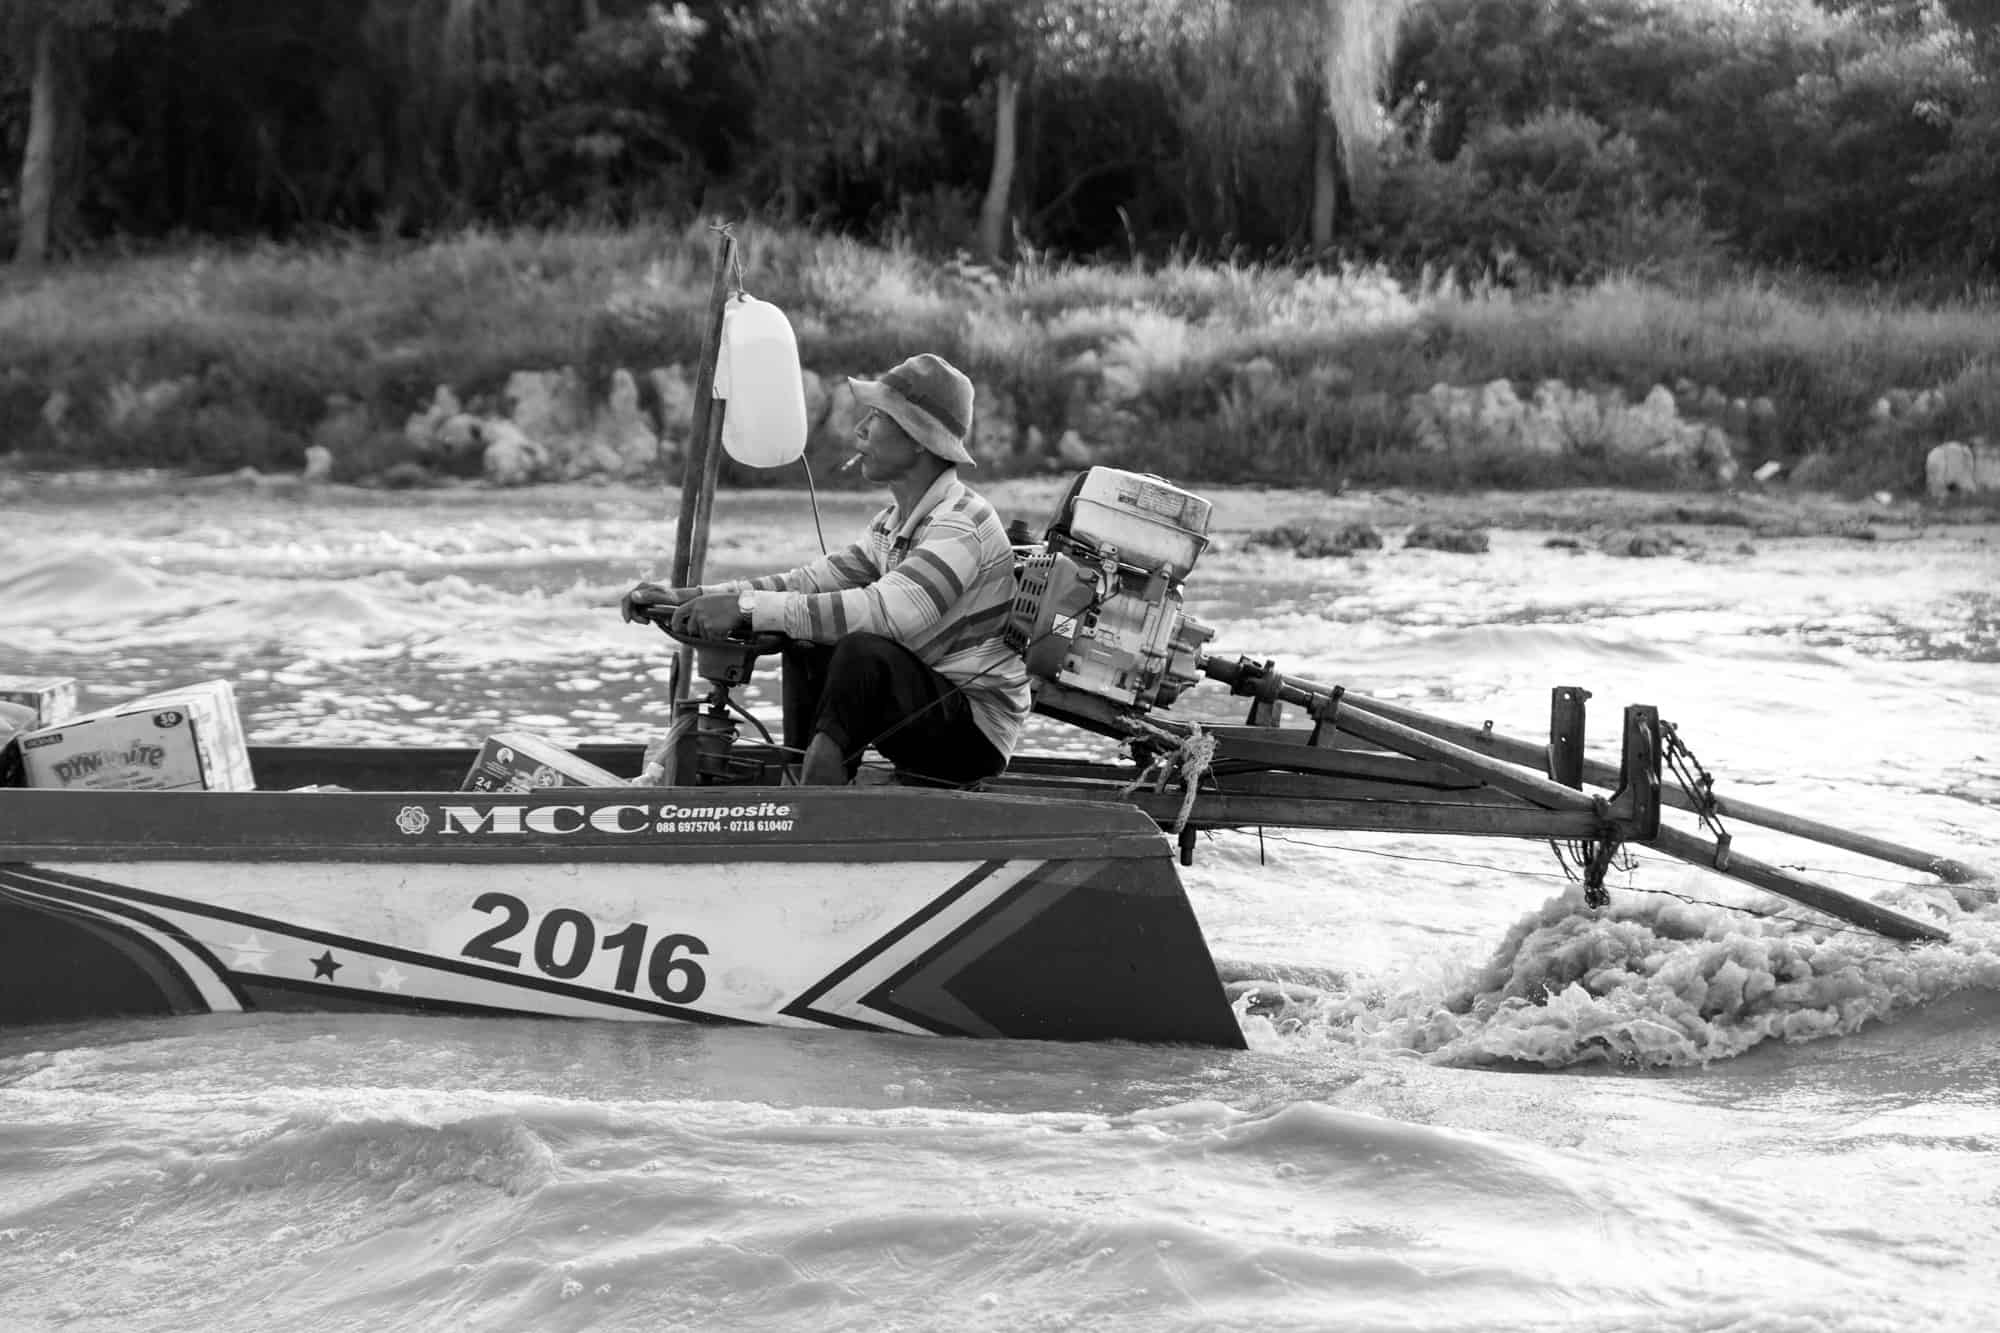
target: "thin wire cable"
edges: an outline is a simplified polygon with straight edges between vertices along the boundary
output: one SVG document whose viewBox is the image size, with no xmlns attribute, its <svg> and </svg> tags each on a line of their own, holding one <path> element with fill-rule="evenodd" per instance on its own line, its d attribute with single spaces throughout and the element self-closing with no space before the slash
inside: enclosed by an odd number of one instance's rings
<svg viewBox="0 0 2000 1333">
<path fill-rule="evenodd" d="M 1829 867 L 1819 867 L 1794 863 L 1774 863 L 1777 868 L 1818 875 L 1837 876 L 1902 887 L 1920 886 L 1919 881 L 1908 877 L 1884 876 Z M 1680 864 L 1676 859 L 1658 855 L 1645 856 L 1646 861 L 1664 865 Z"/>
<path fill-rule="evenodd" d="M 823 530 L 815 481 L 809 459 L 802 454 L 800 460 L 804 467 L 809 493 L 810 502 L 820 549 L 823 556 L 829 552 Z"/>
<path fill-rule="evenodd" d="M 726 698 L 727 705 L 752 724 L 757 730 L 766 744 L 775 748 L 786 748 L 777 745 L 765 724 L 732 696 Z"/>
<path fill-rule="evenodd" d="M 1909 886 L 1917 881 L 1905 877 L 1883 876 L 1829 867 L 1821 867 L 1792 863 L 1774 863 L 1777 868 L 1796 871 L 1809 874 L 1834 875 L 1892 885 Z"/>
</svg>

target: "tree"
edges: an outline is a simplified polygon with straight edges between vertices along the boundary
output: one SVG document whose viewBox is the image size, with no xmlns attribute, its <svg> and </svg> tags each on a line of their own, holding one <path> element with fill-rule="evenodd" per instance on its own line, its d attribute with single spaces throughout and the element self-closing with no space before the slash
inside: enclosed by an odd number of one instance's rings
<svg viewBox="0 0 2000 1333">
<path fill-rule="evenodd" d="M 50 20 L 41 21 L 34 31 L 29 123 L 20 176 L 20 214 L 15 262 L 29 268 L 46 262 L 57 223 L 59 207 L 59 162 L 65 145 L 73 139 L 74 105 L 74 40 L 63 24 Z"/>
<path fill-rule="evenodd" d="M 903 62 L 911 0 L 769 0 L 728 16 L 728 27 L 757 98 L 751 116 L 753 144 L 746 172 L 749 187 L 772 201 L 786 222 L 800 221 L 839 212 L 849 196 L 892 198 L 899 157 L 914 148 L 916 108 Z"/>
<path fill-rule="evenodd" d="M 12 49 L 32 52 L 29 126 L 20 173 L 19 232 L 15 262 L 30 267 L 45 263 L 57 246 L 77 193 L 87 82 L 84 75 L 86 46 L 95 38 L 119 29 L 163 27 L 178 18 L 193 0 L 0 0 L 0 31 Z"/>
<path fill-rule="evenodd" d="M 1229 63 L 1255 69 L 1261 62 L 1271 65 L 1261 91 L 1291 115 L 1303 110 L 1312 118 L 1312 194 L 1308 239 L 1316 250 L 1332 244 L 1342 175 L 1355 202 L 1364 208 L 1372 196 L 1381 137 L 1381 102 L 1399 28 L 1411 0 L 1235 0 L 1234 11 L 1212 38 Z M 1239 106 L 1258 106 L 1255 86 L 1236 90 Z"/>
<path fill-rule="evenodd" d="M 966 100 L 968 111 L 982 113 L 990 126 L 991 147 L 973 242 L 980 258 L 990 264 L 1003 259 L 1012 219 L 1012 199 L 1019 160 L 1019 119 L 1023 96 L 1030 87 L 1038 63 L 1045 57 L 1045 39 L 1065 6 L 1062 0 L 930 0 L 916 34 L 918 48 L 935 58 L 962 52 L 970 56 L 972 93 Z"/>
<path fill-rule="evenodd" d="M 1141 125 L 1146 149 L 1158 147 L 1160 117 L 1156 115 L 1172 18 L 1189 0 L 915 0 L 907 8 L 908 79 L 913 105 L 938 157 L 930 182 L 944 194 L 977 201 L 977 215 L 955 229 L 989 262 L 1002 259 L 1012 234 L 1034 234 L 1038 218 L 1066 209 L 1083 193 L 1114 178 L 1144 176 L 1175 155 L 1136 150 L 1131 129 Z M 969 169 L 968 149 L 980 152 L 977 181 Z M 1036 201 L 1033 191 L 1046 181 L 1054 198 Z"/>
<path fill-rule="evenodd" d="M 1321 0 L 1320 11 L 1326 18 L 1319 50 L 1327 110 L 1319 132 L 1323 141 L 1328 123 L 1335 135 L 1351 189 L 1359 205 L 1365 209 L 1374 196 L 1382 135 L 1382 97 L 1395 55 L 1400 29 L 1412 0 Z M 1313 244 L 1323 247 L 1332 240 L 1332 183 L 1323 171 L 1316 179 Z"/>
<path fill-rule="evenodd" d="M 1024 85 L 1032 75 L 1037 39 L 1036 30 L 1045 6 L 1028 0 L 973 0 L 970 6 L 974 31 L 973 60 L 991 76 L 993 150 L 979 214 L 976 242 L 979 258 L 991 264 L 1003 259 L 1011 215 L 1011 200 L 1018 157 L 1018 113 Z"/>
</svg>

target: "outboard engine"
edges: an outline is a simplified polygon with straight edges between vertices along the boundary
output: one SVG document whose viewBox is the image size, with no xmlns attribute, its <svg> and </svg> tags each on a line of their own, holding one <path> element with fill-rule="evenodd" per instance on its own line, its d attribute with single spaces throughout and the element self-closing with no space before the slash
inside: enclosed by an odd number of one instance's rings
<svg viewBox="0 0 2000 1333">
<path fill-rule="evenodd" d="M 1212 503 L 1159 478 L 1101 466 L 1082 471 L 1063 496 L 1039 546 L 1023 547 L 1017 562 L 1018 588 L 1007 632 L 1008 641 L 1024 655 L 1031 678 L 1107 701 L 1119 715 L 1167 706 L 1200 677 L 1197 658 L 1214 631 L 1184 615 L 1182 583 L 1207 545 Z M 1038 705 L 1047 702 L 1038 683 Z"/>
</svg>

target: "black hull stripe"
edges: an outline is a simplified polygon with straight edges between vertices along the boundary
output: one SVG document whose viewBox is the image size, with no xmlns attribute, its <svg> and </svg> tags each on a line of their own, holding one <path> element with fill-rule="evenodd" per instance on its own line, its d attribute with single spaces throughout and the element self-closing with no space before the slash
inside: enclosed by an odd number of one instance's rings
<svg viewBox="0 0 2000 1333">
<path fill-rule="evenodd" d="M 554 1022 L 579 1021 L 571 1017 L 468 1002 L 399 995 L 393 992 L 331 991 L 310 980 L 261 976 L 257 982 L 244 987 L 256 1002 L 256 1012 L 330 1012 L 325 1001 L 331 997 L 341 1001 L 340 1011 L 353 1012 L 421 1014 L 444 1016 L 547 1019 Z M 298 1003 L 289 1003 L 289 997 L 297 997 Z"/>
<path fill-rule="evenodd" d="M 212 1013 L 211 1004 L 184 968 L 158 942 L 121 918 L 103 916 L 38 890 L 31 890 L 0 872 L 0 916 L 7 912 L 63 921 L 68 930 L 100 942 L 143 978 L 171 1015 Z"/>
<path fill-rule="evenodd" d="M 817 1010 L 814 1006 L 823 995 L 957 901 L 1007 863 L 1001 860 L 990 860 L 976 867 L 946 890 L 934 897 L 901 923 L 799 996 L 782 1010 L 784 1014 L 832 1026 L 861 1031 L 886 1031 L 883 1025 Z M 940 1035 L 948 1035 L 932 1025 L 918 1021 L 917 1025 Z"/>
<path fill-rule="evenodd" d="M 996 1029 L 974 1030 L 944 1024 L 937 1015 L 918 1012 L 892 998 L 898 990 L 940 962 L 947 962 L 971 941 L 971 958 L 980 957 L 1001 939 L 1011 936 L 1049 904 L 1089 876 L 1098 867 L 1069 861 L 1038 867 L 872 991 L 863 1002 L 873 1008 L 946 1035 L 977 1036 L 997 1035 Z M 949 975 L 936 979 L 934 989 L 948 994 Z M 991 931 L 993 939 L 980 938 Z"/>
<path fill-rule="evenodd" d="M 209 969 L 218 985 L 228 991 L 240 1008 L 246 999 L 220 960 L 208 947 L 175 923 L 142 910 L 125 899 L 122 887 L 78 877 L 53 874 L 32 868 L 0 867 L 0 881 L 21 893 L 55 899 L 78 908 L 86 908 L 148 928 L 177 942 Z M 201 987 L 173 957 L 143 935 L 124 926 L 119 933 L 157 958 L 166 971 L 191 992 L 201 1011 L 211 1011 Z M 171 900 L 155 900 L 156 905 L 171 905 Z M 101 924 L 111 925 L 101 916 L 96 917 Z M 44 904 L 44 911 L 56 910 Z"/>
<path fill-rule="evenodd" d="M 362 938 L 298 926 L 244 912 L 196 903 L 149 891 L 36 868 L 33 878 L 80 893 L 109 893 L 285 936 L 437 971 L 500 984 L 512 989 L 549 994 L 691 1023 L 734 1026 L 756 1025 L 747 1020 L 527 975 L 488 970 L 455 960 L 369 941 Z M 188 941 L 230 986 L 243 1004 L 242 991 L 229 981 L 229 972 L 205 948 Z M 336 985 L 315 988 L 332 997 L 375 993 Z M 162 921 L 160 927 L 186 940 L 179 930 Z M 145 919 L 145 914 L 126 908 L 135 919 Z"/>
</svg>

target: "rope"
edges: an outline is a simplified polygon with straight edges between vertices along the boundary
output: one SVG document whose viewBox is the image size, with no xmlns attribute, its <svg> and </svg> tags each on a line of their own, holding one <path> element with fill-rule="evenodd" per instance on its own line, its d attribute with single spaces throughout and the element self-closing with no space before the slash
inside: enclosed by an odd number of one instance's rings
<svg viewBox="0 0 2000 1333">
<path fill-rule="evenodd" d="M 734 221 L 718 220 L 710 223 L 707 229 L 714 235 L 725 238 L 729 243 L 729 265 L 730 299 L 746 295 L 743 284 L 743 265 L 741 255 L 741 241 L 734 233 Z"/>
<path fill-rule="evenodd" d="M 1138 775 L 1120 789 L 1119 796 L 1129 796 L 1151 778 L 1155 791 L 1163 791 L 1168 781 L 1177 773 L 1182 783 L 1182 801 L 1170 832 L 1178 836 L 1184 828 L 1197 798 L 1200 781 L 1210 772 L 1217 747 L 1217 738 L 1197 722 L 1191 724 L 1189 732 L 1174 749 L 1158 756 Z"/>
</svg>

